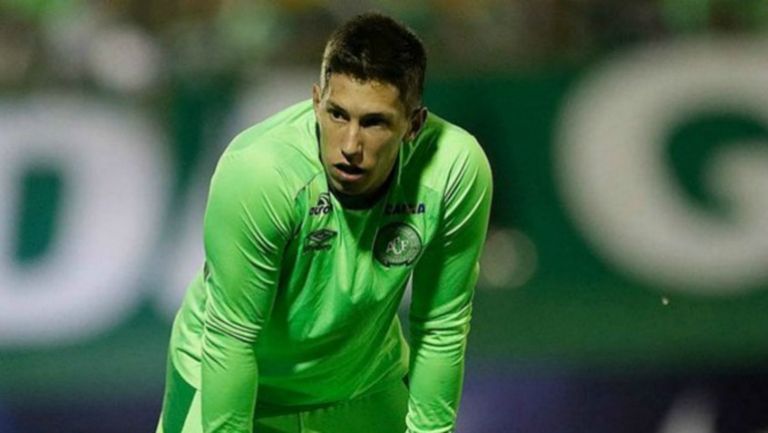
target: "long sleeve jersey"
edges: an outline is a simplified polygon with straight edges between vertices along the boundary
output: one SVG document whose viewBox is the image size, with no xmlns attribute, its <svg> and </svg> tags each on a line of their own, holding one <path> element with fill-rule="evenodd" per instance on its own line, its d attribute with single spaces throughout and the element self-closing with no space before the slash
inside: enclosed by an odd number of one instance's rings
<svg viewBox="0 0 768 433">
<path fill-rule="evenodd" d="M 205 432 L 250 433 L 256 404 L 290 407 L 312 406 L 346 400 L 377 391 L 408 375 L 410 392 L 406 423 L 410 432 L 452 432 L 461 393 L 465 349 L 479 258 L 487 230 L 492 185 L 489 164 L 479 144 L 469 133 L 431 114 L 417 139 L 403 144 L 386 194 L 367 208 L 345 208 L 330 189 L 320 158 L 314 113 L 310 100 L 293 106 L 248 129 L 235 138 L 222 155 L 212 179 L 204 223 L 205 264 L 191 284 L 174 324 L 169 356 L 184 379 L 200 391 Z M 409 347 L 396 313 L 410 278 L 412 286 Z"/>
</svg>

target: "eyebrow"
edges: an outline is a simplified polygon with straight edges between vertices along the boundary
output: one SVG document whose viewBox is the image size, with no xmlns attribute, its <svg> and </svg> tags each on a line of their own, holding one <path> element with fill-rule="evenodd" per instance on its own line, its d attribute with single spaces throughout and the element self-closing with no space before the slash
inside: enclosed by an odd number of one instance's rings
<svg viewBox="0 0 768 433">
<path fill-rule="evenodd" d="M 367 113 L 362 116 L 361 115 L 361 119 L 381 119 L 386 121 L 391 122 L 394 116 L 390 113 L 386 112 L 373 112 L 371 113 Z M 338 110 L 339 111 L 346 115 L 349 115 L 348 111 L 342 107 L 330 100 L 328 100 L 328 105 L 330 109 Z"/>
<path fill-rule="evenodd" d="M 328 102 L 329 108 L 340 111 L 346 114 L 347 114 L 347 111 L 343 108 L 335 103 L 329 100 Z"/>
</svg>

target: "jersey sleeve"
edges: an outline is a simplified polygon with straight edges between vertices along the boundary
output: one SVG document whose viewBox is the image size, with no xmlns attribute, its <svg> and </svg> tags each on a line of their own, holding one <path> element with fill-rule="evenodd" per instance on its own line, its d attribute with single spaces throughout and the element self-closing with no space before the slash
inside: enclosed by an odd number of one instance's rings
<svg viewBox="0 0 768 433">
<path fill-rule="evenodd" d="M 269 318 L 277 287 L 283 251 L 292 234 L 293 197 L 286 191 L 279 167 L 264 157 L 255 158 L 241 152 L 223 155 L 213 177 L 204 221 L 205 279 L 208 295 L 204 317 L 201 394 L 203 429 L 205 433 L 251 433 L 258 380 L 258 365 L 254 345 Z"/>
<path fill-rule="evenodd" d="M 438 234 L 424 252 L 414 271 L 410 312 L 411 352 L 409 377 L 410 395 L 406 421 L 410 433 L 444 433 L 453 431 L 462 388 L 465 350 L 471 314 L 471 303 L 479 270 L 478 262 L 487 231 L 492 191 L 491 171 L 485 155 L 475 140 L 471 139 L 468 153 L 454 161 L 449 173 L 447 189 L 444 194 L 444 211 Z"/>
</svg>

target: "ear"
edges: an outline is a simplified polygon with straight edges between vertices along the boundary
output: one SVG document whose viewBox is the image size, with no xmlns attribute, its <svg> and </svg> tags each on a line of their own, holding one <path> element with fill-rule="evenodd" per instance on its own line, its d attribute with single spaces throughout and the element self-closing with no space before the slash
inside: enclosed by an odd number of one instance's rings
<svg viewBox="0 0 768 433">
<path fill-rule="evenodd" d="M 408 132 L 405 137 L 405 141 L 410 141 L 416 138 L 422 129 L 425 123 L 428 114 L 428 110 L 426 107 L 422 106 L 413 111 L 410 122 L 410 127 Z"/>
<path fill-rule="evenodd" d="M 313 106 L 316 113 L 318 111 L 321 98 L 321 90 L 320 86 L 316 83 L 314 83 L 312 89 L 312 96 Z"/>
</svg>

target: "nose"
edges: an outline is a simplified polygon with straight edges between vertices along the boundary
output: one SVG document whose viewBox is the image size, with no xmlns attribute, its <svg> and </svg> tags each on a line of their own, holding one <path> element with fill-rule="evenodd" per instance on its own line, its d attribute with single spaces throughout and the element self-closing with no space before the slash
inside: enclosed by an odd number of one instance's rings
<svg viewBox="0 0 768 433">
<path fill-rule="evenodd" d="M 341 148 L 341 152 L 347 161 L 353 164 L 359 164 L 362 160 L 362 146 L 359 126 L 355 124 L 350 124 L 344 136 Z"/>
</svg>

